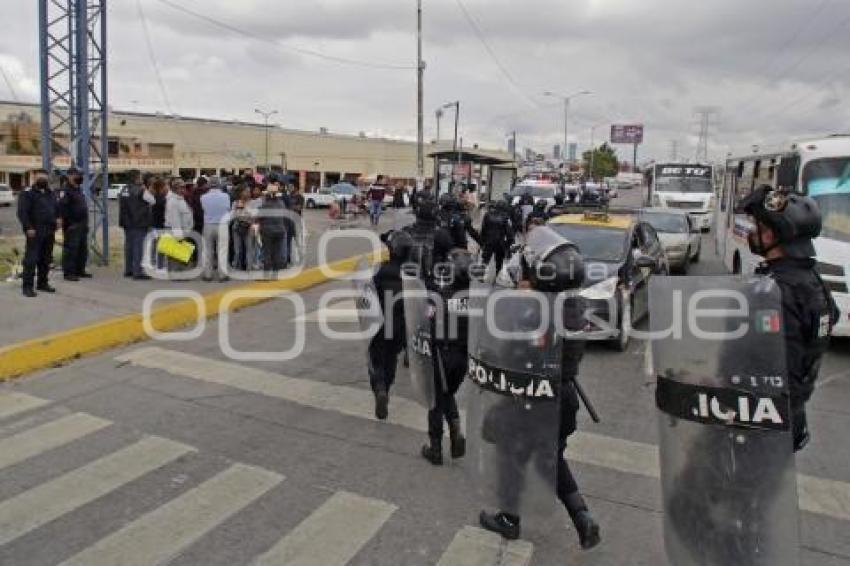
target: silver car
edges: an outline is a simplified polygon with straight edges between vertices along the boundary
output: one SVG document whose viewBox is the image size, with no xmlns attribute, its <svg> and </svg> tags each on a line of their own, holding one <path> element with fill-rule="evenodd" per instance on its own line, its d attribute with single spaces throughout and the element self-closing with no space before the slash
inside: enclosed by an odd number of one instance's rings
<svg viewBox="0 0 850 566">
<path fill-rule="evenodd" d="M 683 274 L 687 272 L 690 264 L 698 262 L 701 254 L 701 233 L 699 228 L 685 211 L 681 211 L 665 209 L 650 209 L 641 209 L 640 219 L 646 221 L 655 229 L 667 257 L 669 266 L 671 271 L 677 271 Z"/>
</svg>

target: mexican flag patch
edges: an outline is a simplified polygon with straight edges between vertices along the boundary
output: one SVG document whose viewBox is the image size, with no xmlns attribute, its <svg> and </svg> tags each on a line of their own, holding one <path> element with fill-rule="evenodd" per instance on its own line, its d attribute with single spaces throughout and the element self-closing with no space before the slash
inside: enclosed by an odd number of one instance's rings
<svg viewBox="0 0 850 566">
<path fill-rule="evenodd" d="M 766 310 L 764 311 L 757 311 L 755 319 L 755 325 L 757 332 L 765 334 L 775 334 L 781 332 L 781 320 L 779 312 L 775 310 Z"/>
</svg>

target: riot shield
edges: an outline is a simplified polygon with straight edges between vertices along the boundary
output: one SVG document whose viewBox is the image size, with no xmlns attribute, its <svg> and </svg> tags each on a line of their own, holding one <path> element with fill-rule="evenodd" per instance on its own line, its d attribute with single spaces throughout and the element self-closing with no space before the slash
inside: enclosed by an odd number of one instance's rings
<svg viewBox="0 0 850 566">
<path fill-rule="evenodd" d="M 661 475 L 664 509 L 665 545 L 671 564 L 721 566 L 733 564 L 785 566 L 798 565 L 798 513 L 789 390 L 783 334 L 780 290 L 771 279 L 724 277 L 655 277 L 650 282 L 650 301 L 653 369 L 657 377 L 656 399 L 659 418 Z"/>
<path fill-rule="evenodd" d="M 404 301 L 404 312 L 407 335 L 407 343 L 409 362 L 409 372 L 413 389 L 416 395 L 416 400 L 429 410 L 435 406 L 436 398 L 435 365 L 438 361 L 434 338 L 434 330 L 435 302 L 422 280 L 409 274 L 404 274 L 402 278 Z"/>
<path fill-rule="evenodd" d="M 553 297 L 528 290 L 520 291 L 491 286 L 489 296 L 479 296 L 488 283 L 480 283 L 473 286 L 470 302 L 469 343 L 469 371 L 462 398 L 467 411 L 467 459 L 471 461 L 468 469 L 486 509 L 499 510 L 533 520 L 548 517 L 556 508 L 555 487 L 559 454 L 557 449 L 560 418 L 560 380 L 561 340 L 557 338 L 552 315 Z"/>
<path fill-rule="evenodd" d="M 355 291 L 355 304 L 361 329 L 370 340 L 383 328 L 384 320 L 379 294 L 372 275 L 377 269 L 370 270 L 364 263 L 358 265 L 355 276 L 352 280 Z"/>
</svg>

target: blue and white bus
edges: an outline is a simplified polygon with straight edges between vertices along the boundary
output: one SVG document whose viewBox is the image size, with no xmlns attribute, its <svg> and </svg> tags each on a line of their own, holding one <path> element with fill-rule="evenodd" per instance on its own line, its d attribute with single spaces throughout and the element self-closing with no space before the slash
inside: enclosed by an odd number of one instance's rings
<svg viewBox="0 0 850 566">
<path fill-rule="evenodd" d="M 850 336 L 850 295 L 847 290 L 850 283 L 850 136 L 836 135 L 830 137 L 804 141 L 791 145 L 788 150 L 771 153 L 757 153 L 727 160 L 716 215 L 716 238 L 717 250 L 727 268 L 734 273 L 751 273 L 761 259 L 750 252 L 747 241 L 747 234 L 751 227 L 746 215 L 734 214 L 737 203 L 759 185 L 781 186 L 812 197 L 819 204 L 823 217 L 823 231 L 814 243 L 818 270 L 839 306 L 841 317 L 835 331 L 836 336 Z"/>
</svg>

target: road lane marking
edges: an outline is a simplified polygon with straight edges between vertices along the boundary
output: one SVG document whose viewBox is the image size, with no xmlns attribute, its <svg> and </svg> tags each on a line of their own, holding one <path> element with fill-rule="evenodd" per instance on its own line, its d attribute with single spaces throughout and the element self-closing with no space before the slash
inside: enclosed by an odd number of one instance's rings
<svg viewBox="0 0 850 566">
<path fill-rule="evenodd" d="M 44 406 L 52 402 L 51 401 L 32 396 L 27 394 L 11 391 L 2 391 L 0 394 L 0 419 L 12 416 L 26 411 Z"/>
<path fill-rule="evenodd" d="M 533 545 L 529 542 L 520 540 L 514 541 L 504 541 L 500 535 L 470 526 L 466 526 L 458 532 L 436 566 L 526 566 L 530 564 L 533 552 Z"/>
<path fill-rule="evenodd" d="M 164 563 L 172 559 L 217 526 L 253 502 L 284 480 L 283 476 L 266 470 L 241 464 L 234 465 L 171 501 L 146 514 L 62 563 L 67 566 L 83 566 L 91 564 L 120 564 L 124 566 L 143 566 Z"/>
<path fill-rule="evenodd" d="M 226 386 L 249 392 L 276 398 L 313 408 L 373 421 L 374 399 L 369 390 L 345 386 L 339 386 L 316 380 L 293 378 L 271 372 L 155 347 L 132 350 L 115 358 L 138 366 L 161 370 L 171 374 Z M 656 445 L 578 431 L 568 439 L 567 460 L 656 479 L 660 478 L 658 449 Z M 850 484 L 799 474 L 798 483 L 804 487 L 799 491 L 800 509 L 850 522 Z M 394 396 L 388 422 L 419 432 L 427 432 L 424 410 L 415 402 Z"/>
<path fill-rule="evenodd" d="M 255 566 L 345 566 L 380 529 L 398 507 L 389 503 L 345 492 L 337 492 L 269 550 L 256 560 Z"/>
<path fill-rule="evenodd" d="M 339 386 L 315 380 L 290 377 L 233 363 L 229 363 L 157 347 L 145 347 L 128 352 L 116 357 L 118 360 L 184 377 L 225 386 L 248 392 L 281 399 L 312 408 L 335 412 L 358 418 L 369 418 L 374 410 L 374 397 L 370 390 L 346 386 Z M 392 397 L 389 422 L 421 432 L 428 432 L 422 407 L 415 402 L 399 397 Z"/>
<path fill-rule="evenodd" d="M 87 414 L 75 413 L 53 420 L 4 439 L 0 440 L 0 469 L 5 468 L 64 445 L 88 435 L 111 425 L 110 421 L 98 418 Z"/>
<path fill-rule="evenodd" d="M 137 442 L 0 503 L 0 545 L 5 544 L 57 518 L 85 505 L 118 488 L 194 450 L 194 448 L 158 437 L 146 437 Z"/>
</svg>

